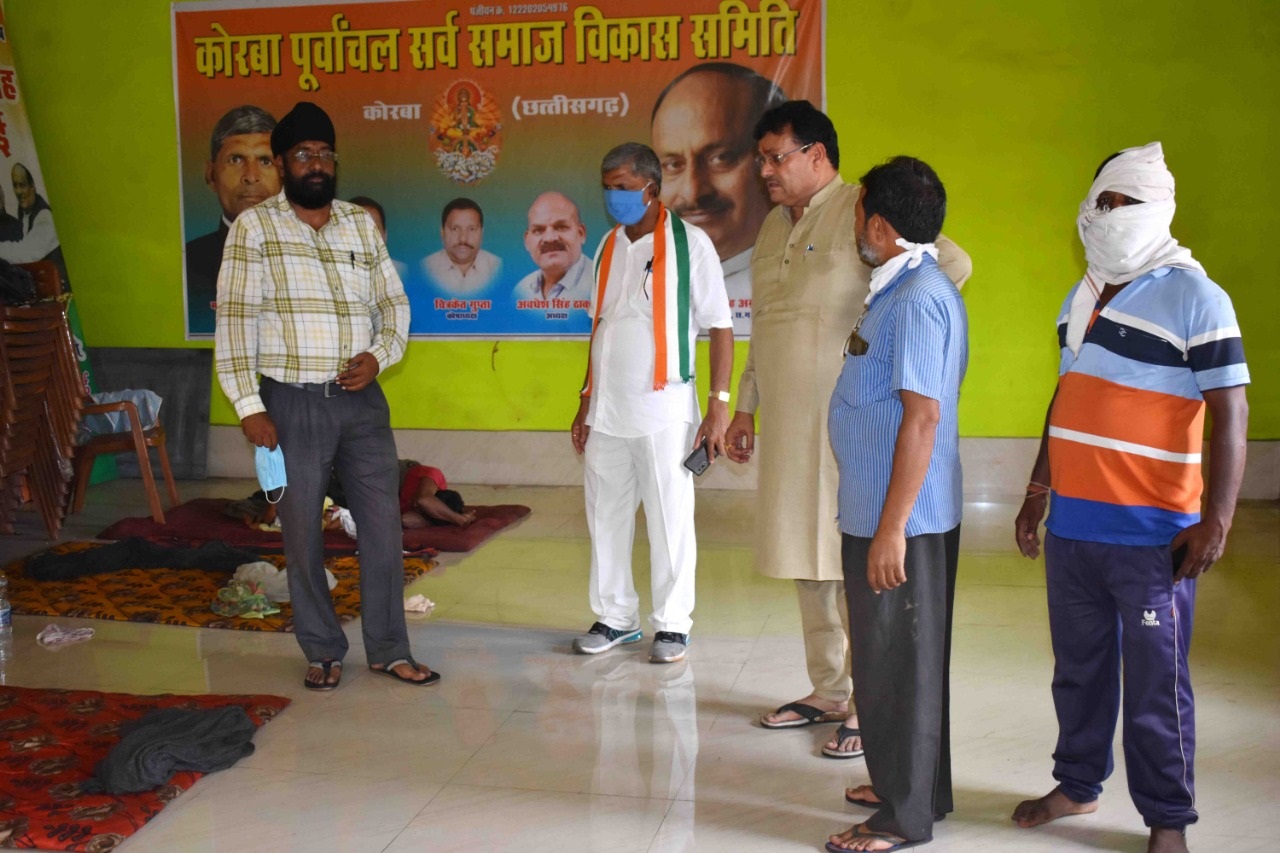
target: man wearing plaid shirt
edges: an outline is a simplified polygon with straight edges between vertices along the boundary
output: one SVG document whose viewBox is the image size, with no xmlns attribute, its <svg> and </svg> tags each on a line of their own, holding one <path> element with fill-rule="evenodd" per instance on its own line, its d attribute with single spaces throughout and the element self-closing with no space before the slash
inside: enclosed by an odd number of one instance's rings
<svg viewBox="0 0 1280 853">
<path fill-rule="evenodd" d="M 371 217 L 361 207 L 335 200 L 337 163 L 334 126 L 322 108 L 303 101 L 279 122 L 271 136 L 272 153 L 283 180 L 283 192 L 241 213 L 228 232 L 218 283 L 215 349 L 219 382 L 235 408 L 247 439 L 256 446 L 283 451 L 287 484 L 279 505 L 296 637 L 309 661 L 304 686 L 320 691 L 337 688 L 348 642 L 334 611 L 326 580 L 320 519 L 330 471 L 336 471 L 347 494 L 360 537 L 362 632 L 371 670 L 417 686 L 436 683 L 440 675 L 412 660 L 402 605 L 403 566 L 397 458 L 386 399 L 374 377 L 403 356 L 409 324 L 409 302 Z"/>
</svg>

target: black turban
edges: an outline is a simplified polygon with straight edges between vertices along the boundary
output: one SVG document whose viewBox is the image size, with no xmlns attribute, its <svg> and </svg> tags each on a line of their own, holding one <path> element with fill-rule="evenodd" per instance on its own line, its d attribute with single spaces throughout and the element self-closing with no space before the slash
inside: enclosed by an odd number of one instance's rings
<svg viewBox="0 0 1280 853">
<path fill-rule="evenodd" d="M 335 147 L 335 130 L 332 121 L 323 109 L 311 102 L 298 102 L 290 112 L 280 119 L 271 135 L 271 147 L 273 155 L 280 156 L 299 143 L 306 141 L 316 141 L 328 143 L 331 147 Z"/>
</svg>

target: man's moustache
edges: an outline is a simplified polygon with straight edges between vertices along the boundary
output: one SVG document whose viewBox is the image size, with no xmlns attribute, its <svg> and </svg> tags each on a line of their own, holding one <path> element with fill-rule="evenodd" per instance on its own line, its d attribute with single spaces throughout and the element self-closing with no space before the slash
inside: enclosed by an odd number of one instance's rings
<svg viewBox="0 0 1280 853">
<path fill-rule="evenodd" d="M 694 213 L 709 214 L 717 214 L 729 211 L 733 205 L 729 200 L 722 196 L 704 203 L 679 205 L 673 208 L 678 215 L 686 215 Z"/>
<path fill-rule="evenodd" d="M 540 244 L 538 248 L 540 253 L 545 253 L 555 251 L 567 251 L 567 246 L 562 242 L 557 241 Z"/>
</svg>

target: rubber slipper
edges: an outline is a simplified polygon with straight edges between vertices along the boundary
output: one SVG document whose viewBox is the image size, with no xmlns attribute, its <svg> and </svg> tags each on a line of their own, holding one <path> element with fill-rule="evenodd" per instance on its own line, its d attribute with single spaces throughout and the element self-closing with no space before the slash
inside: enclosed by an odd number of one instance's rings
<svg viewBox="0 0 1280 853">
<path fill-rule="evenodd" d="M 785 729 L 802 727 L 844 719 L 848 713 L 838 712 L 825 712 L 818 708 L 804 703 L 794 702 L 779 707 L 774 713 L 778 714 L 786 712 L 790 712 L 800 715 L 803 719 L 778 722 L 767 722 L 762 715 L 759 722 L 762 727 L 768 729 Z"/>
<path fill-rule="evenodd" d="M 851 796 L 846 792 L 844 798 L 847 803 L 861 807 L 876 810 L 883 805 L 883 801 Z M 937 813 L 932 816 L 935 823 L 940 822 L 946 819 L 946 813 Z"/>
<path fill-rule="evenodd" d="M 432 671 L 427 677 L 421 680 L 403 676 L 396 672 L 394 668 L 402 663 L 407 664 L 416 670 L 420 667 L 412 658 L 397 660 L 387 664 L 383 668 L 369 667 L 370 671 L 376 674 L 387 676 L 401 682 L 415 686 L 429 686 L 438 683 L 441 678 L 440 672 Z"/>
<path fill-rule="evenodd" d="M 887 853 L 891 851 L 918 846 L 927 842 L 925 840 L 911 841 L 900 839 L 896 836 L 887 834 L 863 831 L 861 823 L 853 827 L 852 839 L 876 839 L 896 843 L 875 853 Z M 828 841 L 825 845 L 825 849 L 831 853 L 850 853 L 849 849 Z"/>
<path fill-rule="evenodd" d="M 304 675 L 304 687 L 310 690 L 321 692 L 331 691 L 337 688 L 341 680 L 342 661 L 334 659 L 325 659 L 327 660 L 308 662 L 308 671 L 312 668 L 321 668 L 324 678 L 319 682 L 311 682 L 306 680 Z M 338 670 L 337 679 L 332 682 L 328 681 L 333 668 Z"/>
<path fill-rule="evenodd" d="M 848 751 L 840 751 L 839 744 L 851 737 L 861 737 L 860 728 L 851 728 L 841 724 L 836 731 L 835 738 L 838 747 L 833 750 L 824 744 L 821 751 L 825 757 L 840 759 L 858 758 L 864 755 L 865 750 L 861 748 Z"/>
</svg>

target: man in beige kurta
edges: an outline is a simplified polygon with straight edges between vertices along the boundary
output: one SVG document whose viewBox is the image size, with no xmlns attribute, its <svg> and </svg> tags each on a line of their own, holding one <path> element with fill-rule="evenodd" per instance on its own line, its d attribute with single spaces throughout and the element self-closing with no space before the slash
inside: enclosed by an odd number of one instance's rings
<svg viewBox="0 0 1280 853">
<path fill-rule="evenodd" d="M 855 757 L 862 754 L 852 690 L 839 531 L 836 521 L 838 472 L 827 434 L 827 407 L 842 365 L 843 347 L 863 307 L 869 288 L 869 270 L 858 258 L 853 229 L 859 186 L 844 183 L 838 172 L 839 156 L 836 133 L 829 119 L 806 101 L 791 101 L 765 113 L 755 130 L 762 175 L 775 206 L 760 229 L 752 259 L 754 327 L 746 367 L 740 379 L 735 416 L 725 437 L 731 459 L 749 460 L 755 445 L 755 412 L 761 411 L 756 567 L 763 576 L 796 580 L 812 694 L 760 718 L 766 728 L 786 728 L 843 719 L 843 726 L 822 750 L 828 757 Z M 944 237 L 938 240 L 941 267 L 959 287 L 969 276 L 972 264 L 966 253 Z"/>
</svg>

